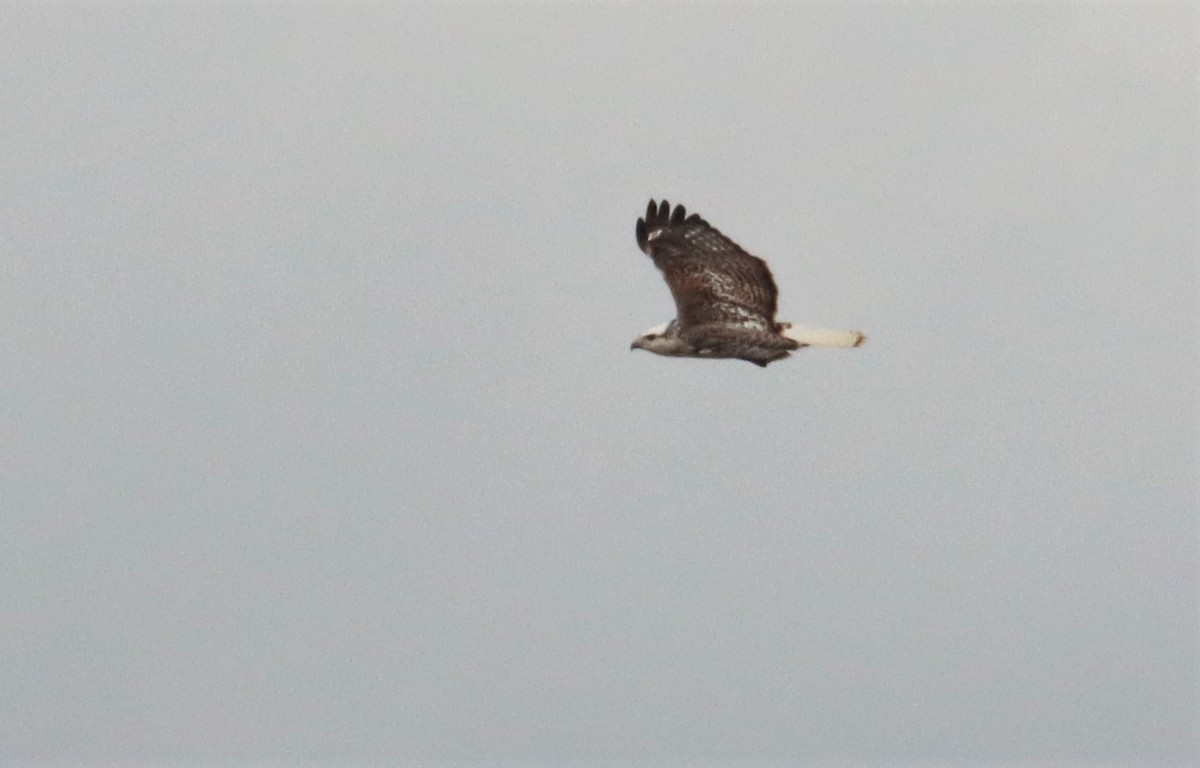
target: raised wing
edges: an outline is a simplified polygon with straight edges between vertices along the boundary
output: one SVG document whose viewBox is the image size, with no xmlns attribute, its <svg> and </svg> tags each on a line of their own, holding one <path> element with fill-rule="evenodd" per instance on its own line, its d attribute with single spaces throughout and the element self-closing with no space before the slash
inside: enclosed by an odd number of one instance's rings
<svg viewBox="0 0 1200 768">
<path fill-rule="evenodd" d="M 638 220 L 636 228 L 637 243 L 662 272 L 676 302 L 678 323 L 682 326 L 695 326 L 713 323 L 734 324 L 766 330 L 773 329 L 777 298 L 777 289 L 770 271 L 764 261 L 746 252 L 696 214 L 688 215 L 681 204 L 672 210 L 666 199 L 657 204 L 651 199 L 644 218 Z"/>
</svg>

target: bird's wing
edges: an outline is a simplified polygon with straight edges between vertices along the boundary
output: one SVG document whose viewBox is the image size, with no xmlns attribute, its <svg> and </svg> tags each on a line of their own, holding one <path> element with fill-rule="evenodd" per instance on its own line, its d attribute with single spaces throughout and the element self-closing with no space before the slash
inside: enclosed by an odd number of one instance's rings
<svg viewBox="0 0 1200 768">
<path fill-rule="evenodd" d="M 688 215 L 681 204 L 672 210 L 667 200 L 657 204 L 651 199 L 644 218 L 637 220 L 636 231 L 637 243 L 662 272 L 675 300 L 680 326 L 694 326 L 712 323 L 726 323 L 768 330 L 773 328 L 777 297 L 777 289 L 770 271 L 764 261 L 746 252 L 696 214 Z"/>
</svg>

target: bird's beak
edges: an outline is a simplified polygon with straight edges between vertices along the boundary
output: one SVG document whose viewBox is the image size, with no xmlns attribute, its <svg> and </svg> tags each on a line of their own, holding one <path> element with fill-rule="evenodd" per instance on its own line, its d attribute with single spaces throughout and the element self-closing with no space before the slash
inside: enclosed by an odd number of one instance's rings
<svg viewBox="0 0 1200 768">
<path fill-rule="evenodd" d="M 635 339 L 630 346 L 630 351 L 641 348 L 641 339 Z"/>
</svg>

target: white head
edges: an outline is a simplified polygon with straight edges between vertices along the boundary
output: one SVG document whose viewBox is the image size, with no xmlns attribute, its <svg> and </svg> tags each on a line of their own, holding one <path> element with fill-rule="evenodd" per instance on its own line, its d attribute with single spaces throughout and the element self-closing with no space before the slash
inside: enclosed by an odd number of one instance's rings
<svg viewBox="0 0 1200 768">
<path fill-rule="evenodd" d="M 658 325 L 646 331 L 638 338 L 632 342 L 630 349 L 642 349 L 656 354 L 668 356 L 684 356 L 694 353 L 693 348 L 679 337 L 675 332 L 674 321 Z"/>
</svg>

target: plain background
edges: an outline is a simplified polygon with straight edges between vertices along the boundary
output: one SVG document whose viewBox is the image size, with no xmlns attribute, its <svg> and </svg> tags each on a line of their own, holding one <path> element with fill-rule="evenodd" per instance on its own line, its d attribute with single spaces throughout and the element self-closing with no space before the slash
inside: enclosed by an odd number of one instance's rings
<svg viewBox="0 0 1200 768">
<path fill-rule="evenodd" d="M 641 4 L 598 5 L 5 5 L 0 11 L 0 757 L 36 762 L 525 760 L 658 761 L 1181 763 L 1197 758 L 1198 60 L 1198 11 L 1183 4 Z M 634 336 L 673 315 L 666 286 L 633 241 L 634 222 L 651 196 L 683 203 L 771 264 L 781 289 L 781 319 L 866 331 L 862 350 L 809 350 L 764 370 L 736 361 L 669 360 L 627 350 Z"/>
</svg>

